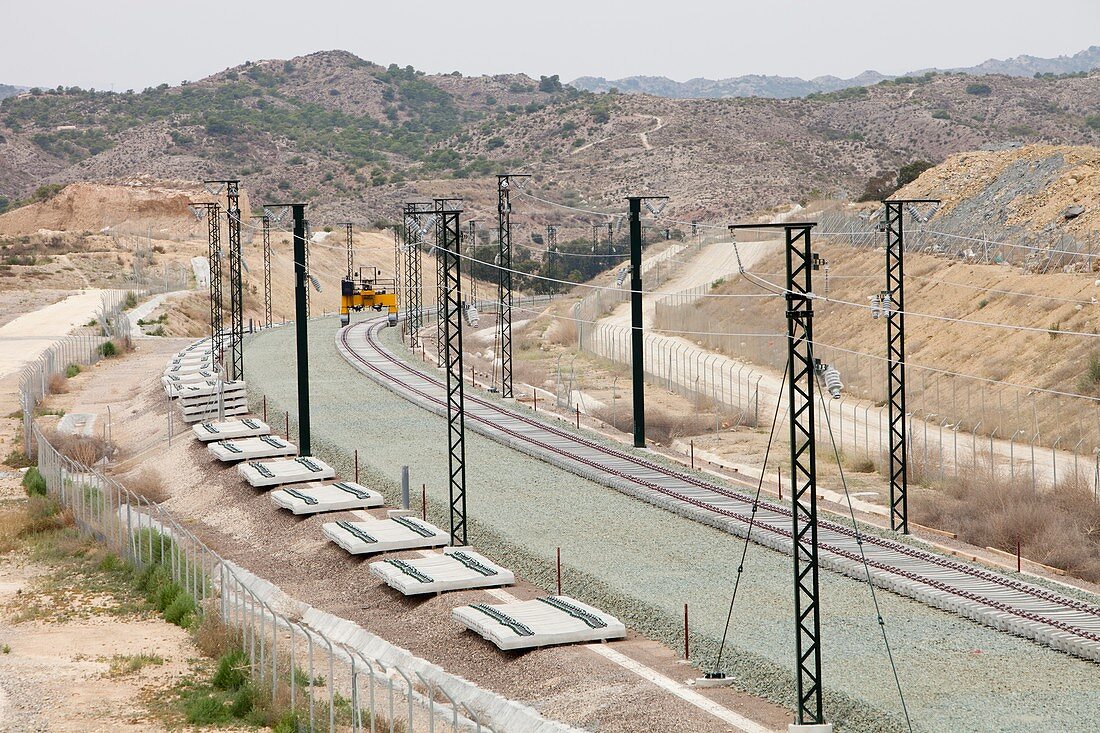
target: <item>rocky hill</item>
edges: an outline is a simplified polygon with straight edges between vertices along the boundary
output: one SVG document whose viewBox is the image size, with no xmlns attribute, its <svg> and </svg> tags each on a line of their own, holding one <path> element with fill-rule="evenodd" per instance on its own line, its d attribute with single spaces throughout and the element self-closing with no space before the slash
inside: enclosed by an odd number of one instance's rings
<svg viewBox="0 0 1100 733">
<path fill-rule="evenodd" d="M 809 80 L 796 77 L 769 76 L 753 74 L 721 79 L 694 78 L 684 82 L 678 82 L 663 76 L 635 76 L 612 80 L 601 77 L 583 76 L 569 83 L 576 88 L 596 92 L 607 92 L 615 89 L 623 93 L 638 93 L 679 99 L 745 97 L 790 98 L 830 92 L 853 87 L 869 86 L 899 77 L 885 75 L 875 71 L 869 70 L 850 78 L 841 78 L 834 76 L 819 76 Z M 919 76 L 929 73 L 962 73 L 972 75 L 1033 76 L 1037 74 L 1059 75 L 1086 72 L 1100 67 L 1100 46 L 1093 46 L 1071 56 L 1046 58 L 1024 55 L 1009 59 L 990 59 L 975 66 L 946 69 L 922 69 L 903 76 Z"/>
<path fill-rule="evenodd" d="M 556 77 L 426 75 L 409 67 L 381 66 L 337 50 L 297 58 L 247 63 L 196 82 L 119 94 L 70 89 L 25 94 L 0 101 L 0 198 L 26 200 L 42 185 L 84 181 L 124 181 L 139 175 L 164 180 L 241 176 L 256 201 L 299 199 L 311 202 L 311 216 L 368 223 L 393 218 L 401 200 L 462 192 L 473 215 L 495 216 L 495 173 L 508 168 L 534 174 L 530 190 L 567 203 L 621 210 L 625 193 L 651 190 L 672 196 L 669 210 L 681 219 L 728 217 L 821 196 L 848 198 L 860 194 L 868 179 L 920 158 L 936 162 L 951 154 L 1014 141 L 1095 145 L 1100 139 L 1100 74 L 1042 79 L 951 75 L 913 77 L 798 99 L 675 100 L 649 96 L 581 92 L 562 85 Z"/>
</svg>

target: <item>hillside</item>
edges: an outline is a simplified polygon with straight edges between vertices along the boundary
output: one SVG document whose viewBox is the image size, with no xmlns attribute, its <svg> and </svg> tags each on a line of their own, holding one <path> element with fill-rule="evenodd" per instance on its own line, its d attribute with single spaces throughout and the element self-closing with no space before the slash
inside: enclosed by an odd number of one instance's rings
<svg viewBox="0 0 1100 733">
<path fill-rule="evenodd" d="M 850 78 L 844 78 L 828 75 L 809 79 L 753 74 L 721 79 L 694 78 L 684 82 L 678 82 L 663 76 L 634 76 L 612 80 L 588 76 L 576 78 L 570 85 L 587 91 L 606 92 L 615 89 L 623 93 L 636 93 L 683 99 L 692 98 L 764 97 L 771 98 L 791 98 L 877 84 L 883 81 L 898 78 L 869 70 Z M 1037 74 L 1059 75 L 1086 72 L 1100 67 L 1100 46 L 1093 46 L 1073 55 L 1048 58 L 1022 55 L 1009 59 L 990 59 L 974 66 L 943 69 L 930 68 L 911 72 L 901 76 L 920 76 L 926 73 L 958 73 L 977 75 L 1033 76 Z"/>
<path fill-rule="evenodd" d="M 941 196 L 945 205 L 923 226 L 906 216 L 909 247 L 905 262 L 906 345 L 909 362 L 909 407 L 915 415 L 938 414 L 937 420 L 984 422 L 979 432 L 1009 436 L 1021 428 L 1040 435 L 1049 445 L 1059 437 L 1071 444 L 1084 437 L 1091 446 L 1100 441 L 1093 403 L 1078 399 L 1041 395 L 1005 383 L 1090 395 L 1100 393 L 1100 377 L 1088 366 L 1099 358 L 1093 340 L 1066 332 L 1096 333 L 1100 326 L 1100 281 L 1075 269 L 1098 269 L 1095 200 L 1100 181 L 1100 148 L 1034 146 L 1019 150 L 958 155 L 924 174 L 898 194 L 905 197 Z M 815 305 L 814 334 L 819 357 L 840 367 L 849 395 L 882 400 L 884 387 L 879 361 L 885 350 L 884 322 L 859 305 L 884 287 L 882 236 L 873 249 L 853 248 L 841 238 L 820 233 L 814 249 L 830 262 L 828 291 L 820 273 L 815 273 L 815 290 L 836 301 L 822 300 Z M 1026 267 L 1030 259 L 1010 246 L 992 247 L 985 257 L 979 244 L 936 237 L 954 215 L 983 208 L 991 212 L 1004 210 L 1004 219 L 988 218 L 990 230 L 1003 234 L 1005 224 L 1017 231 L 1046 233 L 1041 241 L 1049 245 L 1064 228 L 1092 242 L 1073 267 Z M 657 309 L 657 327 L 698 332 L 781 333 L 785 329 L 784 312 L 771 298 L 752 298 L 732 309 L 724 298 Z M 700 335 L 708 346 L 782 370 L 784 356 L 774 339 L 729 339 L 716 335 Z M 750 269 L 774 283 L 783 280 L 784 262 L 779 252 L 765 256 Z M 713 294 L 759 294 L 760 287 L 739 277 L 715 286 Z M 1082 200 L 1087 210 L 1078 220 L 1066 222 L 1061 212 Z M 975 375 L 986 382 L 954 377 L 926 368 Z M 1042 331 L 996 328 L 978 323 L 1012 324 Z M 1022 243 L 1017 236 L 997 236 L 1011 246 Z M 812 221 L 821 218 L 813 211 L 806 213 Z"/>
<path fill-rule="evenodd" d="M 799 99 L 672 100 L 641 95 L 593 94 L 564 87 L 554 77 L 425 75 L 409 67 L 381 66 L 337 50 L 281 61 L 250 62 L 194 83 L 117 94 L 71 89 L 16 96 L 0 102 L 0 198 L 24 200 L 43 184 L 77 181 L 119 181 L 140 175 L 163 179 L 240 176 L 259 200 L 298 198 L 310 202 L 317 218 L 351 219 L 364 225 L 392 218 L 402 200 L 466 191 L 472 215 L 494 214 L 494 172 L 520 168 L 533 174 L 532 189 L 564 202 L 620 210 L 626 192 L 655 191 L 672 196 L 669 211 L 676 218 L 724 218 L 823 196 L 847 198 L 860 194 L 869 178 L 917 159 L 937 161 L 953 153 L 1011 141 L 1087 144 L 1100 143 L 1100 74 L 1067 78 L 976 78 L 960 75 L 917 77 Z"/>
</svg>

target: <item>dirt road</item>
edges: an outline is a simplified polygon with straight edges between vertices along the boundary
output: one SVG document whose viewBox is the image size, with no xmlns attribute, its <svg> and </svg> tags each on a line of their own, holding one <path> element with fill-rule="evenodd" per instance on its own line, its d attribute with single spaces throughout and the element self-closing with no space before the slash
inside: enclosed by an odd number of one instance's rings
<svg viewBox="0 0 1100 733">
<path fill-rule="evenodd" d="M 55 341 L 91 320 L 101 305 L 101 297 L 107 290 L 82 290 L 61 301 L 18 317 L 0 328 L 0 379 L 19 371 L 24 365 L 34 360 Z"/>
</svg>

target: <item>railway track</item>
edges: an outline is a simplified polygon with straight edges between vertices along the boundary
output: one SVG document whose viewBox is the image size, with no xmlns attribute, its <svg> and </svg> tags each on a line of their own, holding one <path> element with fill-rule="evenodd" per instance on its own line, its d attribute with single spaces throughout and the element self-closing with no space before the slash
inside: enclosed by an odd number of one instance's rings
<svg viewBox="0 0 1100 733">
<path fill-rule="evenodd" d="M 819 521 L 819 556 L 823 567 L 862 580 L 868 572 L 877 586 L 1088 660 L 1100 661 L 1100 607 L 1010 576 L 958 561 L 919 547 L 864 531 L 858 535 L 852 527 L 830 521 Z M 570 430 L 545 423 L 530 414 L 466 392 L 465 403 L 467 426 L 476 432 L 590 480 L 594 480 L 671 511 L 743 537 L 748 530 L 753 504 L 752 495 L 718 485 L 688 471 L 670 468 L 626 449 L 611 448 Z M 355 324 L 337 332 L 337 350 L 360 372 L 412 402 L 443 416 L 447 408 L 442 380 L 408 363 L 390 351 L 379 339 L 384 319 Z M 774 502 L 760 501 L 753 522 L 753 541 L 789 554 L 791 550 L 791 510 Z M 861 545 L 867 568 L 862 564 Z"/>
</svg>

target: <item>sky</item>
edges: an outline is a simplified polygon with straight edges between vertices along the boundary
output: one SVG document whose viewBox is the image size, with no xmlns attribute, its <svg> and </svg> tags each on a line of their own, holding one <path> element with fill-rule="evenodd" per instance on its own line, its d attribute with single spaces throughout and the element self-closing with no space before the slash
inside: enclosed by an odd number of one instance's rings
<svg viewBox="0 0 1100 733">
<path fill-rule="evenodd" d="M 459 71 L 467 75 L 525 72 L 533 76 L 559 74 L 564 82 L 583 75 L 613 78 L 635 75 L 660 75 L 683 81 L 696 76 L 719 78 L 753 73 L 808 77 L 830 74 L 847 77 L 868 69 L 894 75 L 921 68 L 970 66 L 990 58 L 1069 55 L 1100 42 L 1100 3 L 1096 0 L 924 0 L 920 3 L 884 3 L 879 0 L 701 0 L 609 2 L 567 0 L 494 2 L 421 0 L 383 3 L 366 0 L 292 2 L 285 0 L 164 3 L 157 0 L 0 0 L 0 13 L 6 32 L 0 47 L 0 83 L 49 87 L 60 85 L 121 91 L 197 79 L 248 60 L 287 58 L 320 50 L 343 49 L 380 64 L 412 65 L 429 73 Z"/>
</svg>

